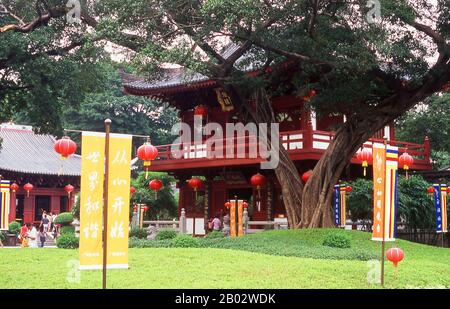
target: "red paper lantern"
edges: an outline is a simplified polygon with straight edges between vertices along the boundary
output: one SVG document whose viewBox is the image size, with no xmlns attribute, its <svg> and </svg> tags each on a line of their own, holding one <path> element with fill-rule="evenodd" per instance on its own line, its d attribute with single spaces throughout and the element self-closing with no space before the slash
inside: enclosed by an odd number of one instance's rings
<svg viewBox="0 0 450 309">
<path fill-rule="evenodd" d="M 450 187 L 447 187 L 447 194 L 450 194 Z"/>
<path fill-rule="evenodd" d="M 157 191 L 158 191 L 163 188 L 163 184 L 161 180 L 157 179 L 154 179 L 149 182 L 149 188 L 154 191 L 155 191 L 155 200 L 157 197 Z"/>
<path fill-rule="evenodd" d="M 16 183 L 12 183 L 10 187 L 11 190 L 14 194 L 19 188 L 19 187 Z"/>
<path fill-rule="evenodd" d="M 203 185 L 203 181 L 201 179 L 194 177 L 188 180 L 188 185 L 192 188 L 194 189 L 195 195 L 195 199 L 197 199 L 197 192 L 199 188 Z"/>
<path fill-rule="evenodd" d="M 254 175 L 250 178 L 250 182 L 252 186 L 256 188 L 258 192 L 258 196 L 260 199 L 260 193 L 261 187 L 263 187 L 267 182 L 267 178 L 263 175 L 258 172 L 258 173 Z"/>
<path fill-rule="evenodd" d="M 144 161 L 144 169 L 146 172 L 145 177 L 147 180 L 148 174 L 148 169 L 151 164 L 151 161 L 155 160 L 158 155 L 158 151 L 156 147 L 151 144 L 150 142 L 146 142 L 138 148 L 137 153 L 138 158 L 143 161 Z"/>
<path fill-rule="evenodd" d="M 310 170 L 306 172 L 302 174 L 302 175 L 301 179 L 304 184 L 306 184 L 306 183 L 311 176 L 312 175 L 312 171 Z"/>
<path fill-rule="evenodd" d="M 436 193 L 435 192 L 435 188 L 431 186 L 427 188 L 427 193 L 432 194 Z"/>
<path fill-rule="evenodd" d="M 130 188 L 130 193 L 133 194 L 137 191 L 136 190 L 132 185 Z"/>
<path fill-rule="evenodd" d="M 312 97 L 316 96 L 317 93 L 315 89 L 310 89 L 307 95 L 303 97 L 304 102 L 305 101 L 309 101 Z"/>
<path fill-rule="evenodd" d="M 69 184 L 65 186 L 64 189 L 68 194 L 69 199 L 72 191 L 73 192 L 75 188 L 71 185 Z"/>
<path fill-rule="evenodd" d="M 353 190 L 354 189 L 350 186 L 346 186 L 345 190 L 347 193 L 351 193 Z"/>
<path fill-rule="evenodd" d="M 208 113 L 208 112 L 207 108 L 203 105 L 199 105 L 195 107 L 194 111 L 194 115 L 197 116 L 206 117 Z"/>
<path fill-rule="evenodd" d="M 29 197 L 29 193 L 32 189 L 33 191 L 34 186 L 31 184 L 30 183 L 26 183 L 23 187 L 24 189 L 27 193 L 27 197 Z"/>
<path fill-rule="evenodd" d="M 65 136 L 55 142 L 54 149 L 57 153 L 61 155 L 61 159 L 65 159 L 72 155 L 76 152 L 77 147 L 76 143 L 69 138 L 70 137 Z"/>
<path fill-rule="evenodd" d="M 143 208 L 144 212 L 145 213 L 149 211 L 149 207 L 148 206 L 144 206 Z"/>
<path fill-rule="evenodd" d="M 202 186 L 203 182 L 201 179 L 194 177 L 188 180 L 188 185 L 196 191 Z"/>
<path fill-rule="evenodd" d="M 414 161 L 413 157 L 406 152 L 405 151 L 398 159 L 399 164 L 406 172 L 406 178 L 408 178 L 408 172 L 409 168 L 413 165 Z"/>
<path fill-rule="evenodd" d="M 228 201 L 224 204 L 225 208 L 230 209 L 232 205 L 231 202 Z"/>
<path fill-rule="evenodd" d="M 369 149 L 365 148 L 363 149 L 357 154 L 357 158 L 362 164 L 363 169 L 364 167 L 364 176 L 366 176 L 366 168 L 368 167 L 368 163 L 372 161 L 372 153 Z"/>
<path fill-rule="evenodd" d="M 398 248 L 390 248 L 386 253 L 387 259 L 392 262 L 393 262 L 395 268 L 397 265 L 400 261 L 402 261 L 404 257 L 404 253 L 402 249 Z"/>
<path fill-rule="evenodd" d="M 246 209 L 248 208 L 249 204 L 247 202 L 243 202 L 243 208 Z"/>
</svg>

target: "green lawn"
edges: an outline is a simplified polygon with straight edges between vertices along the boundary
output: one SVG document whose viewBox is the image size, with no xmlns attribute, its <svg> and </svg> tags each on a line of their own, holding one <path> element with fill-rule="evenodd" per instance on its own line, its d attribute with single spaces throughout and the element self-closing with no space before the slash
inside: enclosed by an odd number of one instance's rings
<svg viewBox="0 0 450 309">
<path fill-rule="evenodd" d="M 327 230 L 303 230 L 301 231 L 275 231 L 246 237 L 235 243 L 237 248 L 241 248 L 243 241 L 252 240 L 257 244 L 250 249 L 258 252 L 249 252 L 244 250 L 209 248 L 130 248 L 130 270 L 108 270 L 108 287 L 119 288 L 376 288 L 380 286 L 367 283 L 368 261 L 341 259 L 343 255 L 336 256 L 335 250 L 352 250 L 346 249 L 324 248 L 320 243 Z M 71 277 L 69 264 L 78 258 L 78 250 L 50 249 L 0 249 L 0 288 L 101 288 L 101 271 L 81 271 L 80 283 L 69 283 L 67 276 Z M 450 249 L 442 249 L 398 240 L 397 244 L 405 251 L 406 259 L 399 264 L 397 280 L 393 278 L 393 266 L 386 261 L 386 288 L 407 287 L 450 288 Z M 347 232 L 351 236 L 353 250 L 365 250 L 374 254 L 378 253 L 380 244 L 370 241 L 369 233 Z M 292 254 L 302 248 L 306 250 L 310 256 L 317 248 L 318 258 L 299 257 L 300 253 Z M 264 249 L 265 242 L 268 254 L 258 253 Z M 273 252 L 273 248 L 278 243 L 279 252 Z"/>
</svg>

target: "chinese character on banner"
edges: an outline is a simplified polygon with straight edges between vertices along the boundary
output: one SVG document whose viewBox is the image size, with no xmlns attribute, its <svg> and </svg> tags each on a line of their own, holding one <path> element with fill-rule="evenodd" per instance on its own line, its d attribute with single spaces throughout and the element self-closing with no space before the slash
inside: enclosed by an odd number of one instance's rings
<svg viewBox="0 0 450 309">
<path fill-rule="evenodd" d="M 373 229 L 372 240 L 381 241 L 395 241 L 396 221 L 397 188 L 398 166 L 398 147 L 396 147 L 375 143 L 373 146 L 373 176 L 374 190 L 373 194 L 374 210 Z"/>
<path fill-rule="evenodd" d="M 101 269 L 103 257 L 102 243 L 103 217 L 103 188 L 105 165 L 105 133 L 89 132 L 82 132 L 82 165 L 80 211 L 80 269 Z M 108 215 L 107 238 L 107 268 L 128 268 L 128 231 L 130 190 L 129 189 L 131 166 L 131 135 L 110 134 L 109 152 Z"/>
</svg>

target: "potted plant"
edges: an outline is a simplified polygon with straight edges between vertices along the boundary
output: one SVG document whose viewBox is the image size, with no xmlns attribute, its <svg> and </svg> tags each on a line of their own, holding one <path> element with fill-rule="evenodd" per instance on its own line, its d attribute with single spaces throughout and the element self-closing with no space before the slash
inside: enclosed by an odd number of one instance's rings
<svg viewBox="0 0 450 309">
<path fill-rule="evenodd" d="M 21 224 L 19 222 L 15 221 L 14 221 L 9 224 L 8 229 L 7 240 L 7 244 L 10 246 L 16 246 L 17 244 L 17 238 L 21 228 Z"/>
</svg>

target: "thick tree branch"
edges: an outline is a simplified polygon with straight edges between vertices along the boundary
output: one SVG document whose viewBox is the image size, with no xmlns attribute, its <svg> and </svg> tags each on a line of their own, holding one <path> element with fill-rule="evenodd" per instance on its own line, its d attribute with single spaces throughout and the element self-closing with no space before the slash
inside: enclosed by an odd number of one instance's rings
<svg viewBox="0 0 450 309">
<path fill-rule="evenodd" d="M 69 10 L 65 7 L 55 7 L 48 11 L 43 14 L 41 14 L 36 18 L 32 21 L 28 23 L 20 25 L 15 24 L 11 24 L 0 27 L 0 34 L 8 31 L 14 31 L 18 32 L 27 33 L 47 24 L 52 18 L 57 18 L 65 15 Z"/>
</svg>

